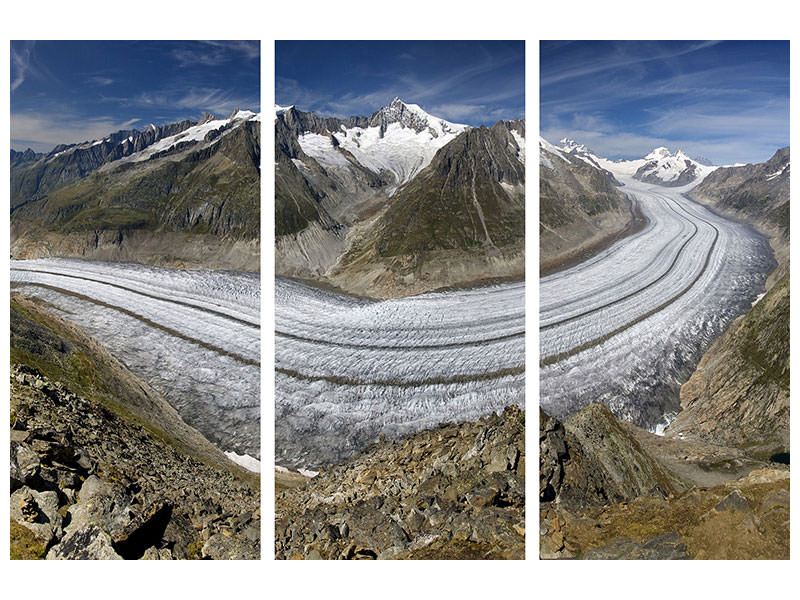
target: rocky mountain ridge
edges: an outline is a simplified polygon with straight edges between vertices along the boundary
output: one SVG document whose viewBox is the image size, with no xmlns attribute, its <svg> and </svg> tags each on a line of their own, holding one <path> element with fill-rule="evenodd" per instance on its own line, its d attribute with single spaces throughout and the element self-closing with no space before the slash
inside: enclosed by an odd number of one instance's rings
<svg viewBox="0 0 800 600">
<path fill-rule="evenodd" d="M 568 139 L 562 140 L 562 147 L 556 147 L 540 137 L 539 145 L 540 167 L 539 195 L 540 199 L 539 228 L 540 272 L 544 274 L 584 260 L 598 248 L 602 247 L 618 237 L 632 232 L 642 220 L 637 217 L 635 207 L 624 193 L 614 175 L 591 158 L 591 150 Z"/>
<path fill-rule="evenodd" d="M 31 258 L 55 256 L 78 257 L 106 260 L 129 260 L 162 266 L 259 270 L 260 158 L 260 122 L 257 114 L 238 110 L 230 119 L 204 118 L 200 123 L 184 122 L 171 127 L 152 128 L 135 138 L 127 138 L 115 146 L 120 156 L 99 154 L 98 162 L 89 161 L 90 172 L 68 177 L 60 174 L 58 185 L 39 186 L 38 192 L 13 207 L 11 217 L 11 251 L 15 258 Z M 102 152 L 104 141 L 89 148 L 78 147 L 65 151 L 71 158 L 43 159 L 25 171 L 70 163 L 93 152 Z"/>
<path fill-rule="evenodd" d="M 348 292 L 377 297 L 417 293 L 449 285 L 469 283 L 492 277 L 522 276 L 521 210 L 524 187 L 524 121 L 501 122 L 492 127 L 470 128 L 433 117 L 417 106 L 396 99 L 368 117 L 324 118 L 289 107 L 276 108 L 276 274 L 332 284 Z M 433 234 L 428 247 L 395 248 L 393 229 L 401 229 L 406 240 L 419 240 Z M 463 226 L 463 230 L 437 231 L 446 210 Z M 415 206 L 414 218 L 397 221 L 411 206 Z M 502 229 L 518 232 L 510 236 L 493 229 L 502 220 Z M 439 195 L 441 205 L 434 207 L 433 190 Z M 508 247 L 504 253 L 494 236 Z"/>
</svg>

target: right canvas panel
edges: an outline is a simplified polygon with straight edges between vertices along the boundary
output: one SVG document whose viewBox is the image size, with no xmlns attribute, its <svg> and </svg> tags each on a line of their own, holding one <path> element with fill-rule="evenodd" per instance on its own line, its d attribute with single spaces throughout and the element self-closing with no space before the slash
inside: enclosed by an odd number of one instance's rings
<svg viewBox="0 0 800 600">
<path fill-rule="evenodd" d="M 600 559 L 789 559 L 789 42 L 542 41 L 540 45 L 540 305 L 539 309 L 540 453 L 540 558 Z"/>
</svg>

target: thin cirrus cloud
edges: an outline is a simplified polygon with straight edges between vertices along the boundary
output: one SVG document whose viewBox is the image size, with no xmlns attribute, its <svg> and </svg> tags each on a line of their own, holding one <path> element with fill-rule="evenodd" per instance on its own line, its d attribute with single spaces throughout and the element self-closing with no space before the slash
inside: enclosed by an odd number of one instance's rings
<svg viewBox="0 0 800 600">
<path fill-rule="evenodd" d="M 35 71 L 31 63 L 31 56 L 35 42 L 25 41 L 11 46 L 10 59 L 11 57 L 11 91 L 14 92 L 25 82 L 26 76 Z"/>
<path fill-rule="evenodd" d="M 788 42 L 542 42 L 540 92 L 541 134 L 552 142 L 567 136 L 584 142 L 597 152 L 613 158 L 631 158 L 641 156 L 657 145 L 708 157 L 717 164 L 765 161 L 779 148 L 788 144 L 789 89 L 788 84 Z"/>
</svg>

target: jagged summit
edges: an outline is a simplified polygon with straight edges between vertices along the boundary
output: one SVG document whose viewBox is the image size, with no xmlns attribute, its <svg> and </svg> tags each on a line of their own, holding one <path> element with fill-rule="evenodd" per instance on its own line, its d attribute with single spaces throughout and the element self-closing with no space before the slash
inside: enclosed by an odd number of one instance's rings
<svg viewBox="0 0 800 600">
<path fill-rule="evenodd" d="M 452 123 L 429 114 L 418 105 L 405 103 L 399 97 L 395 97 L 386 107 L 382 107 L 369 118 L 368 125 L 372 127 L 376 126 L 381 128 L 381 134 L 385 132 L 389 125 L 397 123 L 406 128 L 412 129 L 417 133 L 421 133 L 427 129 L 434 138 L 450 133 L 458 133 L 466 129 L 466 125 Z"/>
<path fill-rule="evenodd" d="M 584 154 L 593 154 L 595 153 L 585 145 L 581 143 L 579 143 L 572 139 L 564 137 L 566 138 L 561 139 L 559 143 L 560 145 L 560 149 L 567 153 Z"/>
</svg>

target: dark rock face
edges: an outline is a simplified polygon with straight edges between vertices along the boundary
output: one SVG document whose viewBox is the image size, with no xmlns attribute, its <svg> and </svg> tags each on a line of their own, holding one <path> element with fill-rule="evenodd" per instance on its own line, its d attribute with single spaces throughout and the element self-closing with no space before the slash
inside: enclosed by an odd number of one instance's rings
<svg viewBox="0 0 800 600">
<path fill-rule="evenodd" d="M 45 542 L 49 559 L 117 559 L 206 557 L 215 558 L 259 559 L 260 545 L 257 532 L 260 519 L 258 488 L 221 468 L 211 466 L 182 453 L 140 425 L 133 424 L 99 404 L 76 395 L 59 382 L 53 382 L 29 367 L 13 366 L 11 376 L 11 407 L 14 418 L 11 433 L 11 518 Z M 224 534 L 225 544 L 218 544 L 218 536 Z"/>
<path fill-rule="evenodd" d="M 280 559 L 520 558 L 524 558 L 524 413 L 512 406 L 501 415 L 493 415 L 477 422 L 441 426 L 395 442 L 381 441 L 355 458 L 315 477 L 299 487 L 278 493 L 276 500 L 276 557 Z"/>
<path fill-rule="evenodd" d="M 557 503 L 566 507 L 584 507 L 628 500 L 645 495 L 663 497 L 674 491 L 673 478 L 648 454 L 630 431 L 621 425 L 604 404 L 593 404 L 570 417 L 563 425 L 542 412 L 540 422 L 540 501 Z"/>
</svg>

